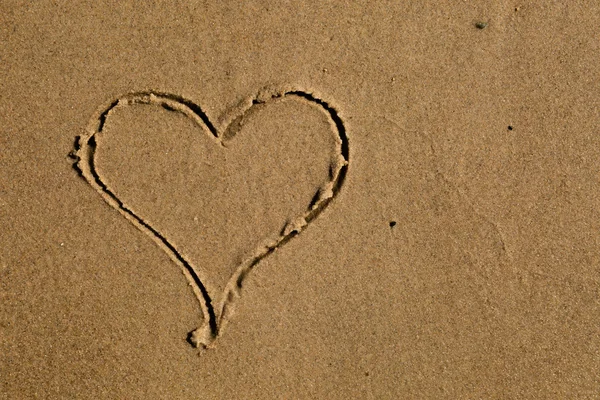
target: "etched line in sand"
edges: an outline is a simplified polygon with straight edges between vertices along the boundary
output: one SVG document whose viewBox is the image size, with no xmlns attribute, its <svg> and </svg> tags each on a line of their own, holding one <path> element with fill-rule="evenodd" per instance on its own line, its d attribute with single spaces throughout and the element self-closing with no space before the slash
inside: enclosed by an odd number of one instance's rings
<svg viewBox="0 0 600 400">
<path fill-rule="evenodd" d="M 195 347 L 211 347 L 222 333 L 231 311 L 234 300 L 240 296 L 244 280 L 257 264 L 304 230 L 332 201 L 338 194 L 345 180 L 349 164 L 349 144 L 344 125 L 336 109 L 327 102 L 309 92 L 295 89 L 264 91 L 240 104 L 223 122 L 220 129 L 214 126 L 201 108 L 188 99 L 172 94 L 151 91 L 131 93 L 120 97 L 101 110 L 92 120 L 85 134 L 76 138 L 74 149 L 69 155 L 75 160 L 73 168 L 102 196 L 104 200 L 140 230 L 150 236 L 155 243 L 179 266 L 189 283 L 200 305 L 205 323 L 188 334 L 187 341 Z M 121 201 L 114 191 L 109 188 L 97 171 L 95 157 L 98 146 L 96 135 L 102 132 L 111 112 L 120 107 L 138 104 L 156 105 L 174 112 L 180 112 L 192 120 L 212 138 L 216 144 L 226 150 L 227 140 L 234 137 L 243 126 L 244 118 L 255 108 L 286 97 L 294 97 L 320 107 L 327 116 L 337 137 L 337 162 L 332 165 L 329 172 L 329 180 L 320 187 L 303 214 L 293 221 L 287 223 L 276 240 L 258 248 L 244 261 L 239 265 L 229 280 L 219 300 L 212 299 L 204 283 L 208 281 L 201 271 L 184 258 L 175 245 L 163 234 L 138 215 Z"/>
</svg>

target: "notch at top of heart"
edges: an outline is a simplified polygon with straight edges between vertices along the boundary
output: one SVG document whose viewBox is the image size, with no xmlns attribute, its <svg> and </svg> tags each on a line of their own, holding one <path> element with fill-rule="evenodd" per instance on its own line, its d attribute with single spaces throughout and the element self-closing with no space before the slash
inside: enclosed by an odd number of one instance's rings
<svg viewBox="0 0 600 400">
<path fill-rule="evenodd" d="M 158 105 L 170 111 L 182 113 L 201 126 L 220 143 L 225 142 L 236 134 L 248 113 L 258 109 L 263 105 L 286 98 L 295 97 L 319 106 L 328 114 L 339 135 L 341 156 L 347 165 L 349 158 L 349 147 L 346 129 L 337 109 L 332 104 L 313 92 L 293 87 L 267 87 L 259 91 L 255 96 L 245 98 L 221 116 L 218 124 L 214 124 L 201 107 L 192 101 L 182 96 L 166 92 L 156 91 L 147 91 L 133 92 L 120 96 L 109 103 L 101 107 L 97 113 L 97 117 L 91 119 L 86 137 L 79 136 L 76 145 L 76 150 L 80 149 L 91 136 L 102 131 L 108 117 L 117 107 L 135 104 L 149 104 Z"/>
</svg>

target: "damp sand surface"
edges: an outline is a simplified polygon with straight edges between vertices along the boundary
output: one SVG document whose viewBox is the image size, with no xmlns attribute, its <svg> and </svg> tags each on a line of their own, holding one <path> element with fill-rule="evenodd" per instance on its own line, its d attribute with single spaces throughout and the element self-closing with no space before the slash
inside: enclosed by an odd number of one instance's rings
<svg viewBox="0 0 600 400">
<path fill-rule="evenodd" d="M 149 2 L 7 1 L 0 3 L 0 399 L 190 399 L 319 399 L 594 398 L 600 391 L 599 281 L 600 183 L 598 179 L 600 101 L 594 77 L 598 76 L 599 6 L 590 3 L 544 4 L 533 2 L 293 2 L 259 1 Z"/>
</svg>

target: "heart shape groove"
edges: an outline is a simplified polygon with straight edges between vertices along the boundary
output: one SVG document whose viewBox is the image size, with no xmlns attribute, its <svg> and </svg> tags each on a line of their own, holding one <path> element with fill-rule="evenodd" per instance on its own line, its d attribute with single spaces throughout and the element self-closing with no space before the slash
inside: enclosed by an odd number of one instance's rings
<svg viewBox="0 0 600 400">
<path fill-rule="evenodd" d="M 321 214 L 338 194 L 344 182 L 349 164 L 349 144 L 344 125 L 336 109 L 313 93 L 301 90 L 262 90 L 257 95 L 242 102 L 227 114 L 219 128 L 213 125 L 203 110 L 193 102 L 178 95 L 151 91 L 130 93 L 120 97 L 100 109 L 92 119 L 86 133 L 76 138 L 75 149 L 70 155 L 75 160 L 74 167 L 83 178 L 101 195 L 104 200 L 135 226 L 150 237 L 178 265 L 188 281 L 200 305 L 204 324 L 190 332 L 187 341 L 195 347 L 212 347 L 231 316 L 233 301 L 240 296 L 243 280 L 256 265 L 305 229 L 308 224 Z M 107 121 L 116 110 L 137 105 L 150 105 L 183 115 L 204 131 L 218 148 L 228 152 L 228 144 L 245 125 L 253 114 L 271 105 L 289 99 L 294 99 L 318 109 L 327 120 L 335 143 L 335 156 L 329 166 L 328 179 L 320 183 L 318 189 L 302 213 L 295 218 L 288 220 L 278 236 L 264 239 L 251 254 L 241 260 L 226 283 L 218 297 L 208 289 L 206 274 L 188 260 L 180 249 L 162 232 L 135 211 L 120 198 L 98 171 L 97 163 L 98 139 L 106 129 Z"/>
</svg>

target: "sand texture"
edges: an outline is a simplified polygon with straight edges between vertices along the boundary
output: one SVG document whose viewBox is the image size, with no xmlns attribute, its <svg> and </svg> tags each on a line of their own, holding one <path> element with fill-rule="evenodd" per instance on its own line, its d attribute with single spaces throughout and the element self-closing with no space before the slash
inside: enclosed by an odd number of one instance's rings
<svg viewBox="0 0 600 400">
<path fill-rule="evenodd" d="M 0 1 L 0 399 L 598 399 L 600 388 L 600 5 L 593 2 L 417 1 L 394 2 L 288 1 L 161 1 L 145 2 L 15 1 Z"/>
</svg>

